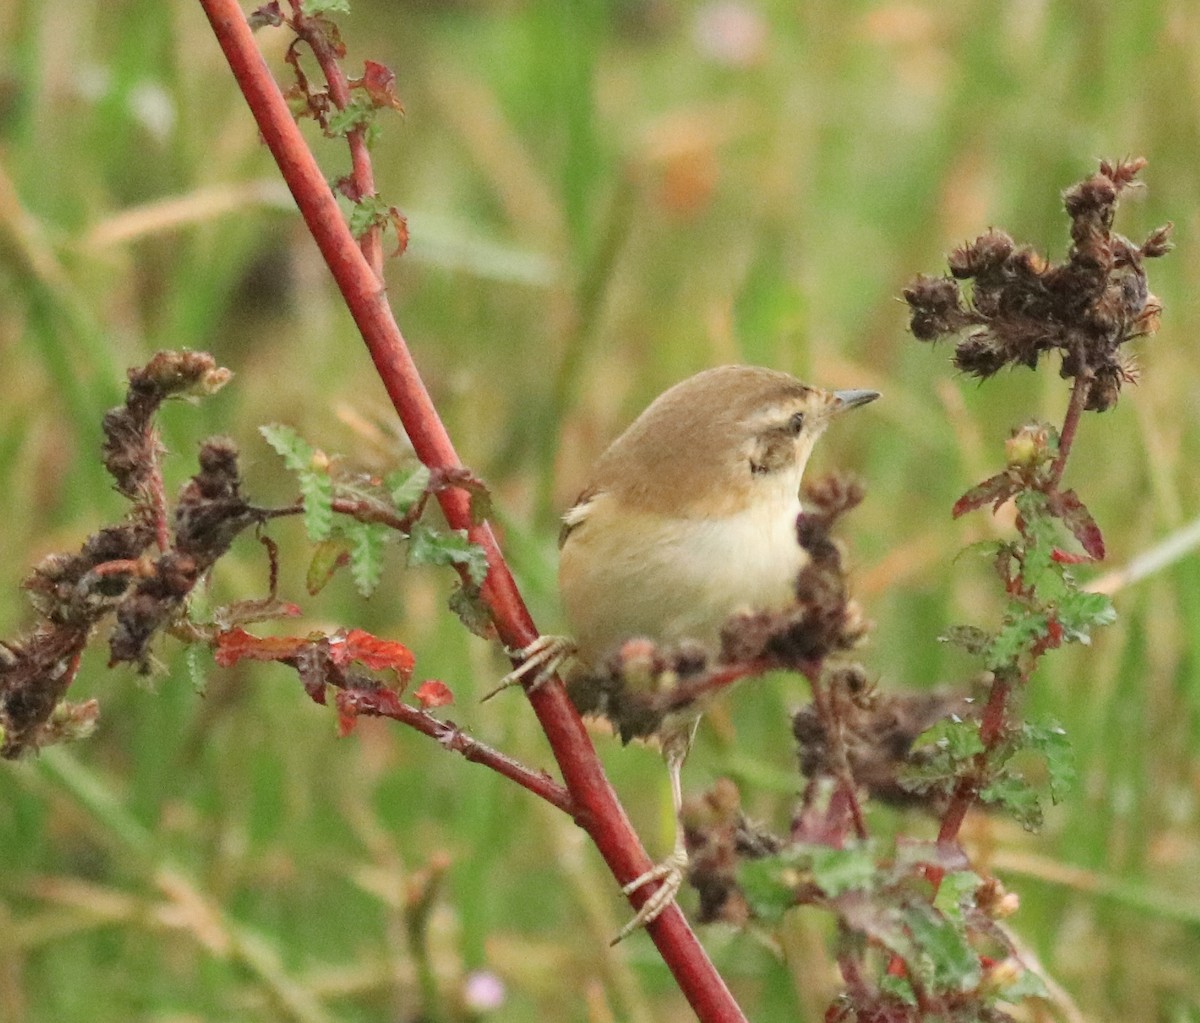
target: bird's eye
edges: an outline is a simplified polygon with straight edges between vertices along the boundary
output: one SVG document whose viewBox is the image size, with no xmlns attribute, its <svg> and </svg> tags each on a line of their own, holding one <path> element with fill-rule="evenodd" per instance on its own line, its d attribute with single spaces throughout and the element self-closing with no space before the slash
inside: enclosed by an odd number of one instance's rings
<svg viewBox="0 0 1200 1023">
<path fill-rule="evenodd" d="M 802 412 L 795 412 L 790 417 L 788 423 L 788 428 L 791 433 L 795 435 L 799 434 L 803 428 L 805 420 L 805 414 Z"/>
</svg>

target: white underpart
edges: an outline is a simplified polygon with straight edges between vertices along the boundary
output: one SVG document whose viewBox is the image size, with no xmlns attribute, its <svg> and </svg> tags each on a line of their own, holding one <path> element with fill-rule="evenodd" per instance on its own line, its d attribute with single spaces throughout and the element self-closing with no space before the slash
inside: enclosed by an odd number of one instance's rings
<svg viewBox="0 0 1200 1023">
<path fill-rule="evenodd" d="M 608 523 L 598 507 L 582 508 L 582 523 L 563 549 L 564 603 L 583 662 L 602 657 L 626 639 L 641 635 L 665 643 L 690 638 L 715 647 L 721 626 L 732 613 L 745 609 L 776 609 L 791 603 L 796 575 L 805 558 L 796 538 L 796 518 L 800 511 L 798 473 L 784 472 L 757 479 L 755 499 L 743 510 L 725 517 L 666 518 L 646 513 L 625 513 L 619 522 Z M 612 500 L 601 493 L 589 505 Z"/>
</svg>

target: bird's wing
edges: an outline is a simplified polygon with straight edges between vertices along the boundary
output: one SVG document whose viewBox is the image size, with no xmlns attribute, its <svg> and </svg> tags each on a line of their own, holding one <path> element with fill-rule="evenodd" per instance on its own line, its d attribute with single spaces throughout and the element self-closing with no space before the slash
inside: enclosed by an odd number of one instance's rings
<svg viewBox="0 0 1200 1023">
<path fill-rule="evenodd" d="M 592 508 L 592 502 L 603 492 L 597 487 L 589 487 L 580 493 L 573 505 L 564 513 L 558 540 L 558 545 L 561 550 L 572 532 L 588 518 Z"/>
</svg>

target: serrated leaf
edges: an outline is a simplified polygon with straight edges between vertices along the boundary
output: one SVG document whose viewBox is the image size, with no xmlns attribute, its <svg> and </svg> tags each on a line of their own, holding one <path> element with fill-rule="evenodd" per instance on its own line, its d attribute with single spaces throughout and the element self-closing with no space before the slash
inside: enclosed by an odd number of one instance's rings
<svg viewBox="0 0 1200 1023">
<path fill-rule="evenodd" d="M 1102 533 L 1090 512 L 1073 490 L 1052 493 L 1050 502 L 1051 508 L 1061 519 L 1091 558 L 1098 561 L 1104 559 L 1106 552 Z"/>
<path fill-rule="evenodd" d="M 415 666 L 415 658 L 411 650 L 404 644 L 394 640 L 383 639 L 361 629 L 335 633 L 330 644 L 331 658 L 336 663 L 343 666 L 354 660 L 374 671 L 393 670 L 402 680 L 407 681 Z"/>
<path fill-rule="evenodd" d="M 1115 608 L 1108 596 L 1104 594 L 1080 591 L 1073 591 L 1059 600 L 1057 608 L 1057 618 L 1063 630 L 1065 641 L 1087 643 L 1093 628 L 1111 624 L 1116 618 Z"/>
<path fill-rule="evenodd" d="M 1027 998 L 1049 999 L 1051 996 L 1042 977 L 1022 965 L 1015 978 L 998 989 L 999 998 L 1010 1003 L 1016 1003 Z"/>
<path fill-rule="evenodd" d="M 807 850 L 813 881 L 828 897 L 834 898 L 850 890 L 869 890 L 878 877 L 879 870 L 873 847 L 867 843 L 856 843 L 839 849 L 823 845 L 811 845 L 803 848 Z"/>
<path fill-rule="evenodd" d="M 905 1005 L 916 1007 L 918 1002 L 910 982 L 906 978 L 889 974 L 885 974 L 879 981 L 879 988 L 881 992 L 899 1001 Z"/>
<path fill-rule="evenodd" d="M 201 697 L 206 695 L 208 684 L 208 677 L 204 667 L 200 662 L 202 647 L 198 644 L 193 644 L 185 647 L 185 662 L 192 689 L 194 694 Z"/>
<path fill-rule="evenodd" d="M 293 428 L 280 424 L 268 424 L 260 427 L 260 433 L 266 441 L 283 459 L 288 469 L 297 474 L 299 488 L 303 497 L 305 529 L 311 541 L 318 542 L 328 539 L 332 532 L 333 514 L 333 481 L 328 472 L 328 457 L 304 440 Z"/>
<path fill-rule="evenodd" d="M 344 529 L 350 544 L 350 572 L 359 593 L 364 597 L 370 597 L 377 586 L 382 575 L 384 551 L 390 531 L 389 527 L 376 523 L 365 523 L 353 521 L 346 524 Z"/>
<path fill-rule="evenodd" d="M 1022 656 L 1030 651 L 1038 641 L 1048 635 L 1049 621 L 1045 613 L 1033 612 L 1019 605 L 1015 605 L 986 651 L 986 664 L 990 671 L 1016 665 Z"/>
<path fill-rule="evenodd" d="M 1001 773 L 980 792 L 980 800 L 989 805 L 1000 807 L 1013 816 L 1026 831 L 1033 832 L 1039 831 L 1043 823 L 1043 813 L 1038 793 L 1026 779 L 1007 773 Z"/>
<path fill-rule="evenodd" d="M 316 595 L 328 584 L 338 569 L 349 563 L 350 557 L 349 547 L 344 536 L 335 536 L 316 545 L 306 575 L 306 589 L 309 594 Z"/>
<path fill-rule="evenodd" d="M 776 920 L 796 903 L 795 888 L 800 878 L 795 868 L 784 862 L 783 857 L 776 856 L 755 860 L 743 861 L 737 872 L 738 886 L 745 897 L 754 917 L 767 922 Z"/>
<path fill-rule="evenodd" d="M 486 639 L 491 638 L 493 622 L 490 610 L 483 601 L 478 586 L 463 586 L 461 579 L 451 593 L 448 602 L 448 607 L 472 633 Z"/>
<path fill-rule="evenodd" d="M 985 630 L 974 626 L 964 625 L 951 627 L 938 637 L 939 642 L 955 645 L 965 650 L 969 653 L 977 655 L 984 653 L 993 639 L 993 635 Z"/>
<path fill-rule="evenodd" d="M 282 457 L 288 469 L 298 473 L 312 469 L 316 449 L 306 441 L 291 427 L 277 423 L 260 426 L 259 432 L 276 453 Z"/>
<path fill-rule="evenodd" d="M 945 751 L 955 762 L 961 763 L 983 752 L 984 748 L 976 722 L 955 718 L 944 718 L 922 734 L 918 741 Z"/>
<path fill-rule="evenodd" d="M 420 685 L 413 694 L 424 710 L 453 704 L 454 698 L 451 690 L 442 682 L 438 680 L 427 680 Z"/>
<path fill-rule="evenodd" d="M 299 473 L 298 482 L 304 505 L 304 512 L 303 516 L 306 532 L 311 541 L 318 542 L 329 539 L 333 531 L 333 509 L 334 487 L 333 480 L 328 473 L 310 470 Z"/>
<path fill-rule="evenodd" d="M 430 471 L 426 466 L 420 465 L 410 471 L 390 474 L 385 481 L 395 509 L 401 516 L 406 515 L 427 491 L 430 481 Z"/>
<path fill-rule="evenodd" d="M 980 876 L 972 871 L 959 870 L 946 873 L 943 878 L 934 901 L 934 907 L 952 920 L 959 921 L 964 920 L 963 907 L 974 904 L 974 895 L 982 883 Z"/>
<path fill-rule="evenodd" d="M 366 195 L 352 205 L 349 217 L 349 227 L 354 237 L 360 238 L 373 228 L 382 226 L 388 222 L 388 205 L 377 195 Z M 339 134 L 368 123 L 374 115 L 374 107 L 356 100 L 337 116 L 331 118 L 329 123 L 331 134 Z"/>
<path fill-rule="evenodd" d="M 963 546 L 954 556 L 952 562 L 957 563 L 960 558 L 969 555 L 976 555 L 990 559 L 995 557 L 999 552 L 1003 544 L 995 540 L 979 540 Z"/>
<path fill-rule="evenodd" d="M 970 511 L 975 510 L 987 504 L 999 505 L 1019 491 L 1023 485 L 1019 478 L 1005 471 L 990 478 L 970 489 L 957 500 L 952 509 L 952 518 L 958 518 Z"/>
<path fill-rule="evenodd" d="M 1077 773 L 1074 752 L 1065 730 L 1055 722 L 1043 724 L 1027 723 L 1022 727 L 1022 739 L 1029 748 L 1041 755 L 1045 763 L 1051 800 L 1057 804 L 1076 783 Z"/>
<path fill-rule="evenodd" d="M 479 525 L 492 516 L 493 512 L 493 505 L 491 492 L 482 483 L 476 488 L 471 490 L 470 497 L 470 510 L 471 520 L 474 525 Z"/>
<path fill-rule="evenodd" d="M 966 992 L 976 989 L 982 978 L 982 968 L 977 954 L 971 944 L 964 926 L 959 926 L 927 904 L 915 902 L 906 906 L 903 918 L 919 951 L 916 962 L 909 960 L 908 965 L 914 974 L 927 980 L 927 986 L 936 991 Z"/>
<path fill-rule="evenodd" d="M 1023 491 L 1016 496 L 1016 504 L 1023 523 L 1022 536 L 1025 542 L 1021 564 L 1021 575 L 1027 587 L 1042 588 L 1047 584 L 1061 581 L 1062 568 L 1053 560 L 1058 541 L 1058 532 L 1053 514 L 1049 508 L 1044 494 L 1039 491 Z"/>
<path fill-rule="evenodd" d="M 464 565 L 474 586 L 481 585 L 488 571 L 486 554 L 482 548 L 468 540 L 465 530 L 439 531 L 420 522 L 416 522 L 409 538 L 408 559 L 409 565 Z"/>
</svg>

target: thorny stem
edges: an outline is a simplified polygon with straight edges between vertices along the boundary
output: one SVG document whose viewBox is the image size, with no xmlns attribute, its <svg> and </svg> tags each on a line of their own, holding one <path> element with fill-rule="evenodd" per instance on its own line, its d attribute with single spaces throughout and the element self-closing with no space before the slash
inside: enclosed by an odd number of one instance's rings
<svg viewBox="0 0 1200 1023">
<path fill-rule="evenodd" d="M 396 323 L 380 281 L 354 241 L 321 170 L 293 120 L 285 100 L 259 51 L 237 0 L 200 0 L 233 74 L 366 343 L 376 367 L 419 459 L 432 470 L 461 468 L 461 463 Z M 541 685 L 528 695 L 576 807 L 576 820 L 584 827 L 619 883 L 626 885 L 653 866 L 607 779 L 581 719 L 558 680 Z M 695 1013 L 703 1021 L 737 1021 L 746 1019 L 676 905 L 671 906 L 646 929 Z M 451 528 L 465 528 L 469 540 L 482 546 L 490 567 L 480 595 L 490 610 L 501 642 L 510 649 L 523 649 L 537 637 L 537 631 L 488 523 L 472 523 L 469 495 L 454 487 L 438 492 L 437 499 Z M 644 885 L 631 898 L 639 907 L 656 890 Z"/>
</svg>

